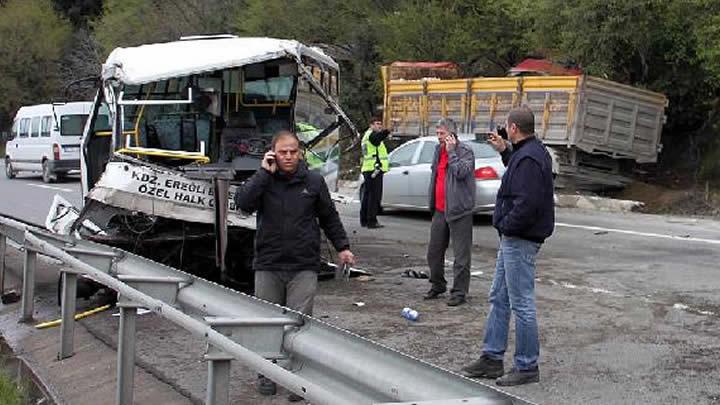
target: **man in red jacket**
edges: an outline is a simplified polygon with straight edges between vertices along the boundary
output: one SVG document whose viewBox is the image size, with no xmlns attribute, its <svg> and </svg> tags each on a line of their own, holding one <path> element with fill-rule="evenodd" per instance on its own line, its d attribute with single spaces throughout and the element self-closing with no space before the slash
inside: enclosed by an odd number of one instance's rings
<svg viewBox="0 0 720 405">
<path fill-rule="evenodd" d="M 456 306 L 465 303 L 469 288 L 471 259 L 473 216 L 476 185 L 474 174 L 475 157 L 471 148 L 458 140 L 456 124 L 452 120 L 444 118 L 437 123 L 436 132 L 439 141 L 432 164 L 432 171 L 429 192 L 429 206 L 433 214 L 427 256 L 432 287 L 425 295 L 424 299 L 435 299 L 447 290 L 447 283 L 444 276 L 445 268 L 445 253 L 452 238 L 453 244 L 454 261 L 453 266 L 453 284 L 447 305 Z"/>
</svg>

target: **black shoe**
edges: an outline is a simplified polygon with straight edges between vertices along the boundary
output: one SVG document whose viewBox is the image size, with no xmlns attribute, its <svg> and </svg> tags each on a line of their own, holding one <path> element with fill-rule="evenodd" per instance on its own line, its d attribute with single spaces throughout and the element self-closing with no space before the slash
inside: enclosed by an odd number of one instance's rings
<svg viewBox="0 0 720 405">
<path fill-rule="evenodd" d="M 504 371 L 503 360 L 494 360 L 483 353 L 479 359 L 465 366 L 461 369 L 461 373 L 465 376 L 471 378 L 497 378 L 503 376 Z"/>
<path fill-rule="evenodd" d="M 384 225 L 382 225 L 378 223 L 373 223 L 375 224 L 369 224 L 368 223 L 367 228 L 372 229 L 384 228 Z"/>
<path fill-rule="evenodd" d="M 290 393 L 288 397 L 288 401 L 291 402 L 296 402 L 303 401 L 304 399 L 304 397 L 294 393 Z"/>
<path fill-rule="evenodd" d="M 445 293 L 446 290 L 439 291 L 432 289 L 431 289 L 425 294 L 426 295 L 422 298 L 426 300 L 437 299 L 441 294 Z"/>
<path fill-rule="evenodd" d="M 277 392 L 277 385 L 273 381 L 266 377 L 262 375 L 258 375 L 257 386 L 257 390 L 261 395 L 268 396 L 275 395 Z"/>
<path fill-rule="evenodd" d="M 464 297 L 460 296 L 452 296 L 447 302 L 448 307 L 449 306 L 458 306 L 465 303 L 466 299 Z"/>
<path fill-rule="evenodd" d="M 496 384 L 499 386 L 513 386 L 539 382 L 539 369 L 537 368 L 533 370 L 518 370 L 514 368 L 508 373 L 504 375 L 496 380 Z"/>
</svg>

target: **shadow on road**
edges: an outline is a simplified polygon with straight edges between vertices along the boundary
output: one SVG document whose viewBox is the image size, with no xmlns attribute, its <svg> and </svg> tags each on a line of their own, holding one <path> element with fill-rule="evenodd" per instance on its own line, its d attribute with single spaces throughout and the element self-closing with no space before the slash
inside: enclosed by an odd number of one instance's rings
<svg viewBox="0 0 720 405">
<path fill-rule="evenodd" d="M 14 179 L 8 181 L 25 180 L 36 181 L 39 183 L 43 183 L 41 174 L 29 173 L 18 173 Z M 71 175 L 65 176 L 60 177 L 50 184 L 63 184 L 76 183 L 80 182 L 80 174 L 75 174 Z"/>
<path fill-rule="evenodd" d="M 385 209 L 381 215 L 383 216 L 407 219 L 422 220 L 429 222 L 431 221 L 432 217 L 430 213 L 425 211 L 406 211 L 389 209 Z M 476 226 L 492 226 L 492 215 L 488 214 L 476 214 L 473 219 L 473 224 Z"/>
</svg>

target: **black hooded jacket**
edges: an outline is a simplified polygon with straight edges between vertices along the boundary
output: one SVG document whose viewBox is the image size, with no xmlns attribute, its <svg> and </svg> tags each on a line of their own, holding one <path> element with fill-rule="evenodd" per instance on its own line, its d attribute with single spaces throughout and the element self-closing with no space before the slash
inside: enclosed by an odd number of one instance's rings
<svg viewBox="0 0 720 405">
<path fill-rule="evenodd" d="M 304 162 L 300 162 L 298 169 L 292 176 L 278 172 L 273 174 L 261 168 L 239 188 L 235 196 L 235 201 L 238 208 L 247 213 L 257 212 L 257 229 L 255 245 L 254 271 L 287 271 L 320 270 L 321 263 L 320 252 L 320 227 L 338 252 L 349 248 L 349 241 L 324 179 L 320 174 L 308 170 Z"/>
</svg>

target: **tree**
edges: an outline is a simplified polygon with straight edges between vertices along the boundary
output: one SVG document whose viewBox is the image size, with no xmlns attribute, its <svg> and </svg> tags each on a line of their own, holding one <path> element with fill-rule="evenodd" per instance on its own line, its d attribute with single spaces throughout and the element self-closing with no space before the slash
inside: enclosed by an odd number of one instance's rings
<svg viewBox="0 0 720 405">
<path fill-rule="evenodd" d="M 8 0 L 0 9 L 0 85 L 0 128 L 5 129 L 10 127 L 13 114 L 21 105 L 49 102 L 53 96 L 58 95 L 58 90 L 61 86 L 59 79 L 59 61 L 68 42 L 71 32 L 70 23 L 55 12 L 49 0 Z"/>
<path fill-rule="evenodd" d="M 434 0 L 428 1 L 406 0 L 393 12 L 386 14 L 379 22 L 381 41 L 379 45 L 379 52 L 384 63 L 400 60 L 454 61 L 464 67 L 466 75 L 504 75 L 506 71 L 526 55 L 528 50 L 523 38 L 521 15 L 517 1 L 498 0 L 483 2 L 471 0 Z"/>
<path fill-rule="evenodd" d="M 174 41 L 183 36 L 206 34 L 227 33 L 232 31 L 237 13 L 244 5 L 243 1 L 221 0 L 106 0 L 101 17 L 92 23 L 96 38 L 101 47 L 104 56 L 118 46 L 134 46 L 146 43 Z"/>
<path fill-rule="evenodd" d="M 570 58 L 579 62 L 587 73 L 620 82 L 664 93 L 669 97 L 668 120 L 664 128 L 663 143 L 666 148 L 661 158 L 666 164 L 698 167 L 702 148 L 707 142 L 707 137 L 715 137 L 710 125 L 718 119 L 718 75 L 707 74 L 714 71 L 719 74 L 716 57 L 720 54 L 717 40 L 718 0 L 641 0 L 635 1 L 613 0 L 545 0 L 535 3 L 535 28 L 527 37 L 539 48 L 547 49 L 549 56 Z M 703 44 L 702 35 L 707 43 Z"/>
<path fill-rule="evenodd" d="M 56 10 L 64 14 L 76 28 L 85 28 L 89 20 L 98 16 L 102 10 L 102 0 L 53 0 Z"/>
</svg>

